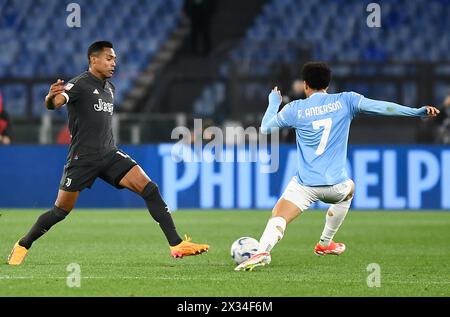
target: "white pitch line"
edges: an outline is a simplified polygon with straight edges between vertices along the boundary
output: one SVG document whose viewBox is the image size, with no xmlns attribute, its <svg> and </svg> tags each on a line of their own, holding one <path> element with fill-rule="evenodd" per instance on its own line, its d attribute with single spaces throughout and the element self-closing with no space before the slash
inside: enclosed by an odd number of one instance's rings
<svg viewBox="0 0 450 317">
<path fill-rule="evenodd" d="M 230 280 L 225 278 L 197 278 L 175 277 L 147 277 L 143 276 L 139 277 L 132 277 L 128 276 L 116 277 L 94 276 L 81 276 L 80 279 L 109 279 L 113 280 L 120 279 L 133 279 L 137 280 L 141 279 L 162 280 L 210 280 L 225 281 Z M 69 277 L 44 277 L 22 276 L 0 276 L 0 280 L 22 280 L 43 279 L 43 280 L 50 279 L 66 279 Z"/>
<path fill-rule="evenodd" d="M 87 279 L 110 280 L 124 279 L 135 280 L 176 280 L 193 281 L 197 280 L 216 281 L 229 281 L 229 278 L 215 278 L 175 277 L 159 277 L 143 276 L 137 277 L 129 276 L 117 277 L 95 276 L 82 276 L 79 278 L 89 280 Z M 69 277 L 45 277 L 23 276 L 0 276 L 0 280 L 27 280 L 40 279 L 44 280 L 51 279 L 58 279 L 65 280 Z M 384 281 L 384 285 L 389 284 L 418 284 L 417 282 L 411 281 Z M 449 285 L 450 281 L 430 281 L 426 284 L 443 285 Z M 284 279 L 281 281 L 290 282 L 308 282 L 304 279 Z M 354 284 L 360 284 L 360 282 L 353 281 L 349 281 L 349 283 Z"/>
</svg>

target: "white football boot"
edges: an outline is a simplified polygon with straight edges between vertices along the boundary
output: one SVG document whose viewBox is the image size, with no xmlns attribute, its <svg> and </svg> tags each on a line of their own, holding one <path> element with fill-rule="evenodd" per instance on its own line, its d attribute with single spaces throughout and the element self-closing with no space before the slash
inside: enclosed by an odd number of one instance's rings
<svg viewBox="0 0 450 317">
<path fill-rule="evenodd" d="M 271 263 L 271 254 L 267 252 L 262 252 L 264 253 L 260 253 L 256 254 L 247 260 L 238 265 L 234 270 L 237 271 L 245 270 L 246 271 L 252 271 L 255 267 L 259 266 L 263 266 Z"/>
</svg>

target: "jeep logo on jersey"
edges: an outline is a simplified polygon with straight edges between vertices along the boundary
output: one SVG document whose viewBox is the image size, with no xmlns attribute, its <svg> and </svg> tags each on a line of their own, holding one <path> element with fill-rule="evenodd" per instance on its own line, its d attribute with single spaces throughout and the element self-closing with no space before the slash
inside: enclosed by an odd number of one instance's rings
<svg viewBox="0 0 450 317">
<path fill-rule="evenodd" d="M 99 99 L 98 102 L 98 104 L 94 104 L 94 110 L 100 112 L 100 111 L 109 112 L 112 116 L 113 112 L 113 108 L 114 108 L 112 103 L 103 102 L 102 99 Z"/>
</svg>

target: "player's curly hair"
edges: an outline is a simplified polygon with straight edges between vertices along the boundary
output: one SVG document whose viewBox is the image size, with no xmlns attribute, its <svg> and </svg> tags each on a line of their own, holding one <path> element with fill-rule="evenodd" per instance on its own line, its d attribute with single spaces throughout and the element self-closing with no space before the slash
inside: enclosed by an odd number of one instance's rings
<svg viewBox="0 0 450 317">
<path fill-rule="evenodd" d="M 303 65 L 302 71 L 302 77 L 309 87 L 315 90 L 319 90 L 324 89 L 328 87 L 331 80 L 331 69 L 326 63 L 322 62 L 308 62 Z"/>
</svg>

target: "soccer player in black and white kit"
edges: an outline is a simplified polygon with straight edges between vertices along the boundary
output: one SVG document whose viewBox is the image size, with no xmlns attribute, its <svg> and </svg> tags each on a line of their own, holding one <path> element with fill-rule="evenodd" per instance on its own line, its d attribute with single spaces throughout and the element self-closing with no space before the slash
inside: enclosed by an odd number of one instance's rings
<svg viewBox="0 0 450 317">
<path fill-rule="evenodd" d="M 8 259 L 9 265 L 21 265 L 33 242 L 45 233 L 54 225 L 64 219 L 74 207 L 80 192 L 84 189 L 92 186 L 97 177 L 120 189 L 126 188 L 142 196 L 152 217 L 158 222 L 169 243 L 171 255 L 176 258 L 203 253 L 209 249 L 208 245 L 192 243 L 189 238 L 181 239 L 176 230 L 173 220 L 166 204 L 161 196 L 157 185 L 152 181 L 135 161 L 116 147 L 111 126 L 114 107 L 114 86 L 108 79 L 113 75 L 116 64 L 116 55 L 111 42 L 101 41 L 92 44 L 88 50 L 89 70 L 72 79 L 66 84 L 60 79 L 55 83 L 51 85 L 49 92 L 45 99 L 46 108 L 52 110 L 67 104 L 69 116 L 69 129 L 72 137 L 66 164 L 60 184 L 57 198 L 53 207 L 39 217 L 28 233 L 15 244 Z"/>
</svg>

